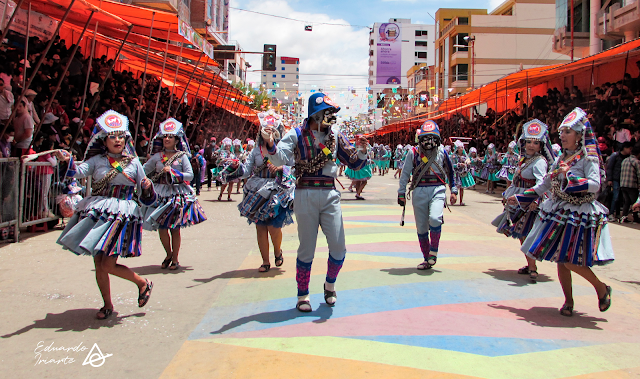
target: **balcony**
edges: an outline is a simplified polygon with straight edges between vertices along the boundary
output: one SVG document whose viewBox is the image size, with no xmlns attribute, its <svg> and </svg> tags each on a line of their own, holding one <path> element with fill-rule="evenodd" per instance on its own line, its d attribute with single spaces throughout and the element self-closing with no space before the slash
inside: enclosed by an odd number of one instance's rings
<svg viewBox="0 0 640 379">
<path fill-rule="evenodd" d="M 603 11 L 599 12 L 598 17 L 597 34 L 599 38 L 611 40 L 616 40 L 623 39 L 625 35 L 625 32 L 633 32 L 635 36 L 640 28 L 640 1 L 634 1 L 627 5 L 621 7 L 620 4 L 614 4 L 605 12 Z"/>
<path fill-rule="evenodd" d="M 153 9 L 161 10 L 176 14 L 179 13 L 179 8 L 182 6 L 186 7 L 188 13 L 188 7 L 180 0 L 132 0 L 131 3 L 133 5 L 140 6 Z M 188 17 L 185 21 L 189 21 Z"/>
<path fill-rule="evenodd" d="M 571 54 L 571 35 L 570 31 L 567 31 L 565 27 L 563 27 L 558 29 L 554 32 L 552 50 L 556 53 L 567 55 Z M 574 50 L 576 50 L 589 47 L 589 41 L 590 37 L 588 32 L 574 32 Z"/>
<path fill-rule="evenodd" d="M 451 65 L 457 65 L 456 60 L 461 59 L 468 59 L 469 57 L 469 52 L 467 51 L 458 51 L 451 55 L 451 62 L 450 60 Z"/>
<path fill-rule="evenodd" d="M 451 84 L 451 88 L 463 88 L 465 89 L 469 87 L 469 81 L 467 80 L 461 80 L 460 79 L 453 81 Z"/>
</svg>

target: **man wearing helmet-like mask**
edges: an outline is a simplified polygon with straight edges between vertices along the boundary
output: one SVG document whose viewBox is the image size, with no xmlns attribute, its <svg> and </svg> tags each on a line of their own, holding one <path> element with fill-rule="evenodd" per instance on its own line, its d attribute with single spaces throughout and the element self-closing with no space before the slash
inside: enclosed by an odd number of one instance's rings
<svg viewBox="0 0 640 379">
<path fill-rule="evenodd" d="M 404 207 L 407 199 L 411 199 L 413 205 L 418 237 L 424 261 L 417 266 L 420 271 L 432 268 L 436 264 L 443 219 L 443 212 L 446 200 L 446 181 L 447 179 L 451 190 L 450 203 L 456 204 L 458 190 L 454 182 L 452 165 L 448 155 L 441 144 L 441 139 L 438 126 L 434 121 L 428 120 L 417 130 L 416 137 L 417 146 L 409 151 L 405 160 L 400 179 L 398 194 L 398 204 Z M 411 185 L 408 191 L 406 187 L 412 175 Z"/>
<path fill-rule="evenodd" d="M 296 264 L 298 293 L 297 309 L 302 312 L 308 312 L 312 310 L 309 300 L 309 285 L 311 270 L 315 252 L 318 230 L 320 226 L 326 237 L 329 250 L 327 273 L 324 285 L 324 297 L 327 304 L 332 307 L 336 302 L 335 281 L 344 261 L 346 253 L 345 237 L 340 202 L 341 193 L 335 188 L 335 179 L 339 173 L 336 158 L 353 170 L 361 170 L 367 163 L 367 153 L 359 152 L 335 126 L 336 114 L 341 108 L 323 93 L 315 93 L 309 98 L 308 111 L 309 116 L 300 127 L 291 130 L 275 145 L 274 140 L 274 131 L 266 128 L 262 134 L 267 144 L 269 156 L 274 165 L 279 166 L 291 160 L 295 160 L 295 175 L 297 179 L 294 202 L 294 211 L 298 225 L 299 245 Z M 359 144 L 367 144 L 366 138 L 360 137 Z"/>
</svg>

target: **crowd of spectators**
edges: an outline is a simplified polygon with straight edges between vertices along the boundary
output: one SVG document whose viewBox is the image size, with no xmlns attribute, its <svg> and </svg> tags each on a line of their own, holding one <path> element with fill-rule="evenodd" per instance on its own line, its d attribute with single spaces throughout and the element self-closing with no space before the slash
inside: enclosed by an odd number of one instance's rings
<svg viewBox="0 0 640 379">
<path fill-rule="evenodd" d="M 159 77 L 152 75 L 146 75 L 144 97 L 140 103 L 143 74 L 125 70 L 113 70 L 102 91 L 98 94 L 98 89 L 113 62 L 105 56 L 94 57 L 89 71 L 89 57 L 84 55 L 80 48 L 71 60 L 73 45 L 69 45 L 57 36 L 25 95 L 21 98 L 25 78 L 24 49 L 16 45 L 21 41 L 0 45 L 0 121 L 3 129 L 15 106 L 15 117 L 0 139 L 0 149 L 2 157 L 23 155 L 32 151 L 27 151 L 30 145 L 35 152 L 42 151 L 45 139 L 52 141 L 52 148 L 70 149 L 76 156 L 82 158 L 93 129 L 95 118 L 107 110 L 112 109 L 128 117 L 131 134 L 136 134 L 136 122 L 139 118 L 136 150 L 141 157 L 147 157 L 148 145 L 160 122 L 172 116 L 181 121 L 193 142 L 208 140 L 211 135 L 225 134 L 232 130 L 239 130 L 246 126 L 248 135 L 255 132 L 246 121 L 208 103 L 194 133 L 193 128 L 200 115 L 203 105 L 199 99 L 193 106 L 180 101 L 184 88 L 177 86 L 172 96 L 170 87 L 162 86 L 161 90 L 154 132 L 152 126 L 159 87 Z M 31 75 L 47 44 L 36 37 L 30 37 L 26 71 L 27 77 Z M 71 62 L 60 89 L 49 107 L 45 109 L 70 58 Z M 84 124 L 80 120 L 85 117 L 94 96 L 98 96 L 98 101 Z M 33 132 L 42 121 L 41 130 L 34 136 Z M 83 102 L 86 82 L 86 97 Z"/>
<path fill-rule="evenodd" d="M 529 104 L 514 105 L 513 109 L 498 114 L 490 107 L 483 116 L 475 112 L 472 120 L 461 113 L 437 120 L 445 144 L 451 144 L 451 137 L 467 137 L 467 149 L 474 146 L 481 157 L 488 145 L 494 143 L 497 151 L 502 153 L 506 152 L 509 142 L 516 140 L 522 132 L 522 125 L 532 119 L 536 118 L 548 125 L 552 143 L 560 144 L 558 128 L 566 115 L 576 107 L 581 107 L 587 111 L 605 163 L 607 175 L 607 181 L 604 192 L 609 195 L 603 200 L 610 209 L 610 220 L 633 220 L 629 208 L 638 198 L 638 188 L 640 184 L 640 166 L 638 162 L 640 150 L 640 75 L 634 79 L 627 73 L 622 80 L 616 83 L 605 83 L 601 86 L 594 88 L 593 93 L 585 96 L 578 87 L 560 89 L 550 88 L 545 96 L 535 96 Z M 406 129 L 375 137 L 375 142 L 393 145 L 414 143 L 415 129 Z M 640 70 L 640 60 L 636 64 Z"/>
</svg>

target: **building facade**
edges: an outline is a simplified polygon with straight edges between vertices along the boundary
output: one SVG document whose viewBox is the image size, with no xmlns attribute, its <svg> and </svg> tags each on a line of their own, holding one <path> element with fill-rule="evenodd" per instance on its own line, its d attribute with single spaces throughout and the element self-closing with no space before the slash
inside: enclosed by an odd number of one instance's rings
<svg viewBox="0 0 640 379">
<path fill-rule="evenodd" d="M 369 109 L 376 108 L 380 102 L 380 96 L 386 89 L 395 88 L 409 88 L 406 73 L 411 67 L 422 64 L 433 65 L 435 61 L 434 45 L 435 37 L 435 25 L 412 24 L 410 19 L 391 18 L 388 23 L 375 23 L 369 37 L 369 69 L 368 76 Z"/>
<path fill-rule="evenodd" d="M 276 57 L 276 71 L 261 71 L 262 86 L 267 90 L 271 91 L 272 106 L 280 106 L 281 108 L 286 105 L 290 106 L 297 102 L 297 96 L 299 88 L 299 72 L 300 62 L 299 58 L 287 57 Z"/>
<path fill-rule="evenodd" d="M 432 94 L 435 90 L 435 65 L 427 66 L 427 64 L 419 64 L 409 69 L 407 73 L 407 78 L 412 97 L 410 102 L 409 113 L 412 115 L 417 115 L 432 111 L 434 107 L 434 104 L 432 100 Z"/>
<path fill-rule="evenodd" d="M 498 79 L 506 75 L 523 69 L 569 62 L 569 57 L 553 51 L 551 42 L 555 31 L 555 0 L 507 0 L 490 13 L 480 9 L 440 9 L 436 14 L 437 26 L 439 35 L 436 47 L 436 82 L 437 102 L 452 96 L 463 93 Z"/>
</svg>

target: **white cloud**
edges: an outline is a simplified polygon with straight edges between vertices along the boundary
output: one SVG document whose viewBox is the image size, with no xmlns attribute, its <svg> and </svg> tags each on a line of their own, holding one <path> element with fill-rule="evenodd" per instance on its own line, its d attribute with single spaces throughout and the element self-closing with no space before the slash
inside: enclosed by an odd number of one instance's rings
<svg viewBox="0 0 640 379">
<path fill-rule="evenodd" d="M 489 3 L 489 7 L 488 11 L 490 12 L 492 11 L 505 2 L 507 0 L 490 0 Z"/>
<path fill-rule="evenodd" d="M 343 107 L 349 101 L 353 107 L 355 97 L 346 91 L 348 86 L 355 87 L 359 94 L 363 94 L 368 81 L 366 77 L 328 77 L 304 74 L 345 74 L 368 75 L 368 43 L 369 29 L 363 28 L 322 25 L 316 23 L 350 24 L 344 20 L 333 19 L 327 15 L 295 12 L 285 0 L 268 0 L 266 1 L 253 1 L 240 8 L 297 19 L 313 21 L 313 32 L 304 31 L 305 23 L 260 15 L 231 9 L 229 21 L 230 25 L 230 39 L 237 41 L 245 51 L 262 51 L 264 44 L 277 44 L 277 56 L 286 56 L 300 58 L 300 88 L 306 97 L 310 95 L 309 90 L 322 88 Z M 260 74 L 262 55 L 247 54 L 246 57 L 255 72 L 249 72 L 246 79 L 250 82 L 262 82 Z M 367 109 L 352 109 L 347 114 L 362 112 Z M 232 1 L 232 6 L 237 7 L 236 1 Z"/>
</svg>

